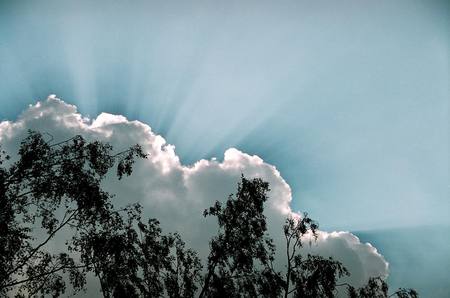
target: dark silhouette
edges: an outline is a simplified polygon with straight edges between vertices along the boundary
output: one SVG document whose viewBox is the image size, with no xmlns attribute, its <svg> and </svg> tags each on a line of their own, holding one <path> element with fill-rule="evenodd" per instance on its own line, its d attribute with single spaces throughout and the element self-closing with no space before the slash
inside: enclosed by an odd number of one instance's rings
<svg viewBox="0 0 450 298">
<path fill-rule="evenodd" d="M 379 277 L 371 278 L 367 285 L 359 289 L 337 280 L 351 274 L 339 261 L 314 255 L 301 256 L 300 252 L 306 235 L 314 240 L 319 225 L 305 214 L 302 218 L 288 218 L 284 226 L 286 267 L 284 271 L 276 271 L 275 247 L 268 233 L 264 207 L 269 189 L 268 183 L 260 179 L 246 179 L 243 175 L 235 195 L 230 195 L 225 203 L 217 202 L 203 213 L 217 218 L 218 232 L 210 241 L 210 252 L 204 267 L 196 252 L 186 247 L 179 234 L 163 234 L 158 221 L 154 219 L 143 221 L 141 207 L 138 203 L 118 210 L 111 204 L 111 195 L 103 190 L 100 185 L 108 171 L 116 165 L 118 179 L 131 174 L 135 158 L 146 158 L 138 144 L 114 155 L 111 145 L 96 141 L 88 142 L 79 136 L 54 144 L 48 143 L 40 133 L 30 132 L 28 137 L 21 143 L 18 161 L 12 162 L 3 150 L 0 155 L 0 296 L 14 295 L 20 297 L 43 295 L 59 296 L 65 292 L 67 280 L 75 292 L 83 290 L 86 284 L 86 273 L 92 273 L 98 278 L 103 297 L 335 297 L 340 292 L 351 298 L 386 297 L 414 298 L 419 296 L 413 289 L 400 289 L 389 296 L 387 283 Z M 45 249 L 47 243 L 63 230 L 68 237 L 62 252 L 53 255 Z M 39 225 L 45 236 L 39 241 L 33 238 L 34 225 Z"/>
<path fill-rule="evenodd" d="M 91 264 L 75 262 L 72 256 L 74 252 L 84 249 L 76 237 L 67 239 L 67 247 L 58 254 L 52 254 L 46 250 L 46 245 L 60 231 L 70 229 L 76 235 L 88 229 L 96 229 L 97 226 L 114 220 L 117 213 L 110 202 L 111 195 L 104 191 L 100 185 L 109 169 L 117 163 L 117 177 L 131 174 L 134 157 L 146 157 L 138 145 L 119 153 L 113 154 L 111 145 L 96 141 L 88 142 L 79 135 L 63 142 L 51 144 L 39 133 L 29 132 L 28 137 L 21 142 L 18 154 L 19 160 L 13 163 L 3 150 L 0 157 L 0 295 L 4 296 L 12 291 L 19 297 L 43 294 L 58 296 L 64 292 L 66 287 L 65 282 L 61 274 L 66 273 L 75 291 L 83 288 L 85 284 L 85 273 L 91 269 Z M 36 226 L 41 227 L 44 236 L 34 239 L 32 233 Z"/>
<path fill-rule="evenodd" d="M 303 218 L 299 219 L 288 218 L 284 227 L 284 233 L 286 240 L 286 249 L 287 265 L 284 292 L 284 297 L 288 297 L 292 292 L 294 297 L 334 297 L 336 290 L 336 283 L 337 279 L 345 275 L 349 275 L 348 271 L 341 263 L 330 258 L 327 259 L 320 256 L 316 256 L 308 255 L 306 259 L 298 253 L 300 248 L 303 246 L 302 238 L 309 233 L 315 238 L 317 237 L 318 224 L 312 220 L 305 214 Z M 292 282 L 292 287 L 289 286 Z"/>
<path fill-rule="evenodd" d="M 269 185 L 260 179 L 248 180 L 242 177 L 235 196 L 230 196 L 224 205 L 219 202 L 204 212 L 204 216 L 216 216 L 219 226 L 219 232 L 210 242 L 210 253 L 208 258 L 207 273 L 199 297 L 233 297 L 246 296 L 255 297 L 259 296 L 270 297 L 277 297 L 281 292 L 283 281 L 280 273 L 274 270 L 273 265 L 275 248 L 267 233 L 266 218 L 263 213 Z"/>
<path fill-rule="evenodd" d="M 418 293 L 413 289 L 407 289 L 403 288 L 399 289 L 395 292 L 389 295 L 388 292 L 388 286 L 385 281 L 378 277 L 374 277 L 369 279 L 368 283 L 363 287 L 357 290 L 356 290 L 351 286 L 347 284 L 348 293 L 350 298 L 379 298 L 392 297 L 396 296 L 399 298 L 415 298 L 419 297 Z"/>
</svg>

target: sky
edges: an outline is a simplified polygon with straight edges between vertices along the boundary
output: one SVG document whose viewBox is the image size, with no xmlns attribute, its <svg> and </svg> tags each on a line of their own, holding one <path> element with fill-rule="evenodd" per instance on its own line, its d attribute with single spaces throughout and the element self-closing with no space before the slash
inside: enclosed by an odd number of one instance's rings
<svg viewBox="0 0 450 298">
<path fill-rule="evenodd" d="M 147 124 L 174 147 L 183 166 L 214 157 L 222 161 L 227 149 L 233 147 L 252 155 L 257 155 L 276 168 L 292 190 L 291 209 L 305 211 L 318 220 L 322 229 L 352 231 L 366 241 L 378 242 L 378 248 L 391 264 L 400 264 L 394 272 L 399 280 L 408 270 L 406 254 L 416 261 L 429 251 L 429 264 L 424 272 L 408 275 L 411 286 L 432 272 L 450 273 L 441 266 L 450 263 L 449 242 L 437 242 L 450 235 L 448 86 L 449 78 L 449 23 L 450 6 L 448 1 L 120 1 L 0 1 L 0 120 L 16 120 L 27 107 L 54 94 L 77 107 L 79 113 L 92 119 L 103 112 L 118 114 Z M 411 229 L 427 234 L 429 244 L 416 248 L 411 241 L 416 235 Z M 429 297 L 440 297 L 449 287 L 433 294 L 431 282 L 422 287 Z M 394 235 L 408 243 L 390 240 Z"/>
</svg>

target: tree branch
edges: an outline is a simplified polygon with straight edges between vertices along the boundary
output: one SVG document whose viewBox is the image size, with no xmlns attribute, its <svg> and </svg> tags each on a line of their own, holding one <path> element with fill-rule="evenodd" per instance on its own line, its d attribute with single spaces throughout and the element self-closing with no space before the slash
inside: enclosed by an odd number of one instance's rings
<svg viewBox="0 0 450 298">
<path fill-rule="evenodd" d="M 0 286 L 0 288 L 5 288 L 17 285 L 33 280 L 43 277 L 47 276 L 65 269 L 74 269 L 85 268 L 89 266 L 87 265 L 80 265 L 76 266 L 63 266 L 57 267 L 57 268 L 50 271 L 33 276 L 25 279 L 13 282 L 10 283 L 2 286 Z"/>
<path fill-rule="evenodd" d="M 12 274 L 24 266 L 34 255 L 37 252 L 46 244 L 47 244 L 54 235 L 61 229 L 71 220 L 72 220 L 74 215 L 78 212 L 78 208 L 65 220 L 64 220 L 69 212 L 66 212 L 60 224 L 55 230 L 51 232 L 47 238 L 30 252 L 27 257 L 26 257 L 14 268 L 8 272 L 7 273 L 8 276 Z"/>
</svg>

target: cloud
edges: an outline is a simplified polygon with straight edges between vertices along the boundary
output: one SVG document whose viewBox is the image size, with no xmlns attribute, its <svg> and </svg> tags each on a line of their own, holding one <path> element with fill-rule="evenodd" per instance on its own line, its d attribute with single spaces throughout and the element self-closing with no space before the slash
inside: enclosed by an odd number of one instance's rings
<svg viewBox="0 0 450 298">
<path fill-rule="evenodd" d="M 234 147 L 225 151 L 223 159 L 200 160 L 192 165 L 183 165 L 176 154 L 174 146 L 166 143 L 165 139 L 152 131 L 150 126 L 138 121 L 129 121 L 123 116 L 103 113 L 93 120 L 78 114 L 76 106 L 68 104 L 51 95 L 47 100 L 31 105 L 14 121 L 4 121 L 0 123 L 0 141 L 4 149 L 11 153 L 16 152 L 21 139 L 26 136 L 28 128 L 51 134 L 55 140 L 62 140 L 79 133 L 88 139 L 98 139 L 109 142 L 118 150 L 124 149 L 129 146 L 138 143 L 150 154 L 148 159 L 138 163 L 132 176 L 121 181 L 110 177 L 105 181 L 105 188 L 116 195 L 114 204 L 123 205 L 133 202 L 140 202 L 144 208 L 144 216 L 158 218 L 166 232 L 179 231 L 185 240 L 203 256 L 207 255 L 209 238 L 215 233 L 217 227 L 213 218 L 203 218 L 202 213 L 204 209 L 212 205 L 215 200 L 224 200 L 234 191 L 242 173 L 248 177 L 260 177 L 270 183 L 270 197 L 267 203 L 266 212 L 269 224 L 269 231 L 281 254 L 284 243 L 282 233 L 282 225 L 286 217 L 293 212 L 290 206 L 292 195 L 290 187 L 282 177 L 276 167 L 267 163 L 260 157 L 242 152 Z M 363 243 L 354 235 L 348 232 L 330 232 L 321 231 L 317 242 L 305 247 L 306 252 L 319 253 L 325 256 L 332 256 L 343 262 L 353 275 L 348 280 L 356 286 L 362 285 L 370 276 L 388 276 L 388 264 L 372 245 Z"/>
</svg>

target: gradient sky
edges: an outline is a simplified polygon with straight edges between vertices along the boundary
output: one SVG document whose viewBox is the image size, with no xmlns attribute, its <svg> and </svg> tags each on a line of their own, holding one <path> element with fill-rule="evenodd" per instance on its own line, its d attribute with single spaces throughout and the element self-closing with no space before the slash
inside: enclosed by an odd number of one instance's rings
<svg viewBox="0 0 450 298">
<path fill-rule="evenodd" d="M 449 1 L 161 1 L 0 1 L 0 120 L 15 119 L 27 105 L 54 93 L 67 102 L 77 105 L 82 114 L 94 117 L 101 112 L 117 113 L 146 122 L 173 145 L 184 163 L 192 163 L 201 158 L 222 157 L 226 148 L 235 147 L 261 157 L 278 168 L 293 190 L 294 209 L 307 211 L 326 229 L 340 229 L 364 232 L 367 236 L 376 231 L 406 229 L 421 226 L 440 227 L 448 239 L 450 222 L 448 121 L 449 73 Z"/>
</svg>

